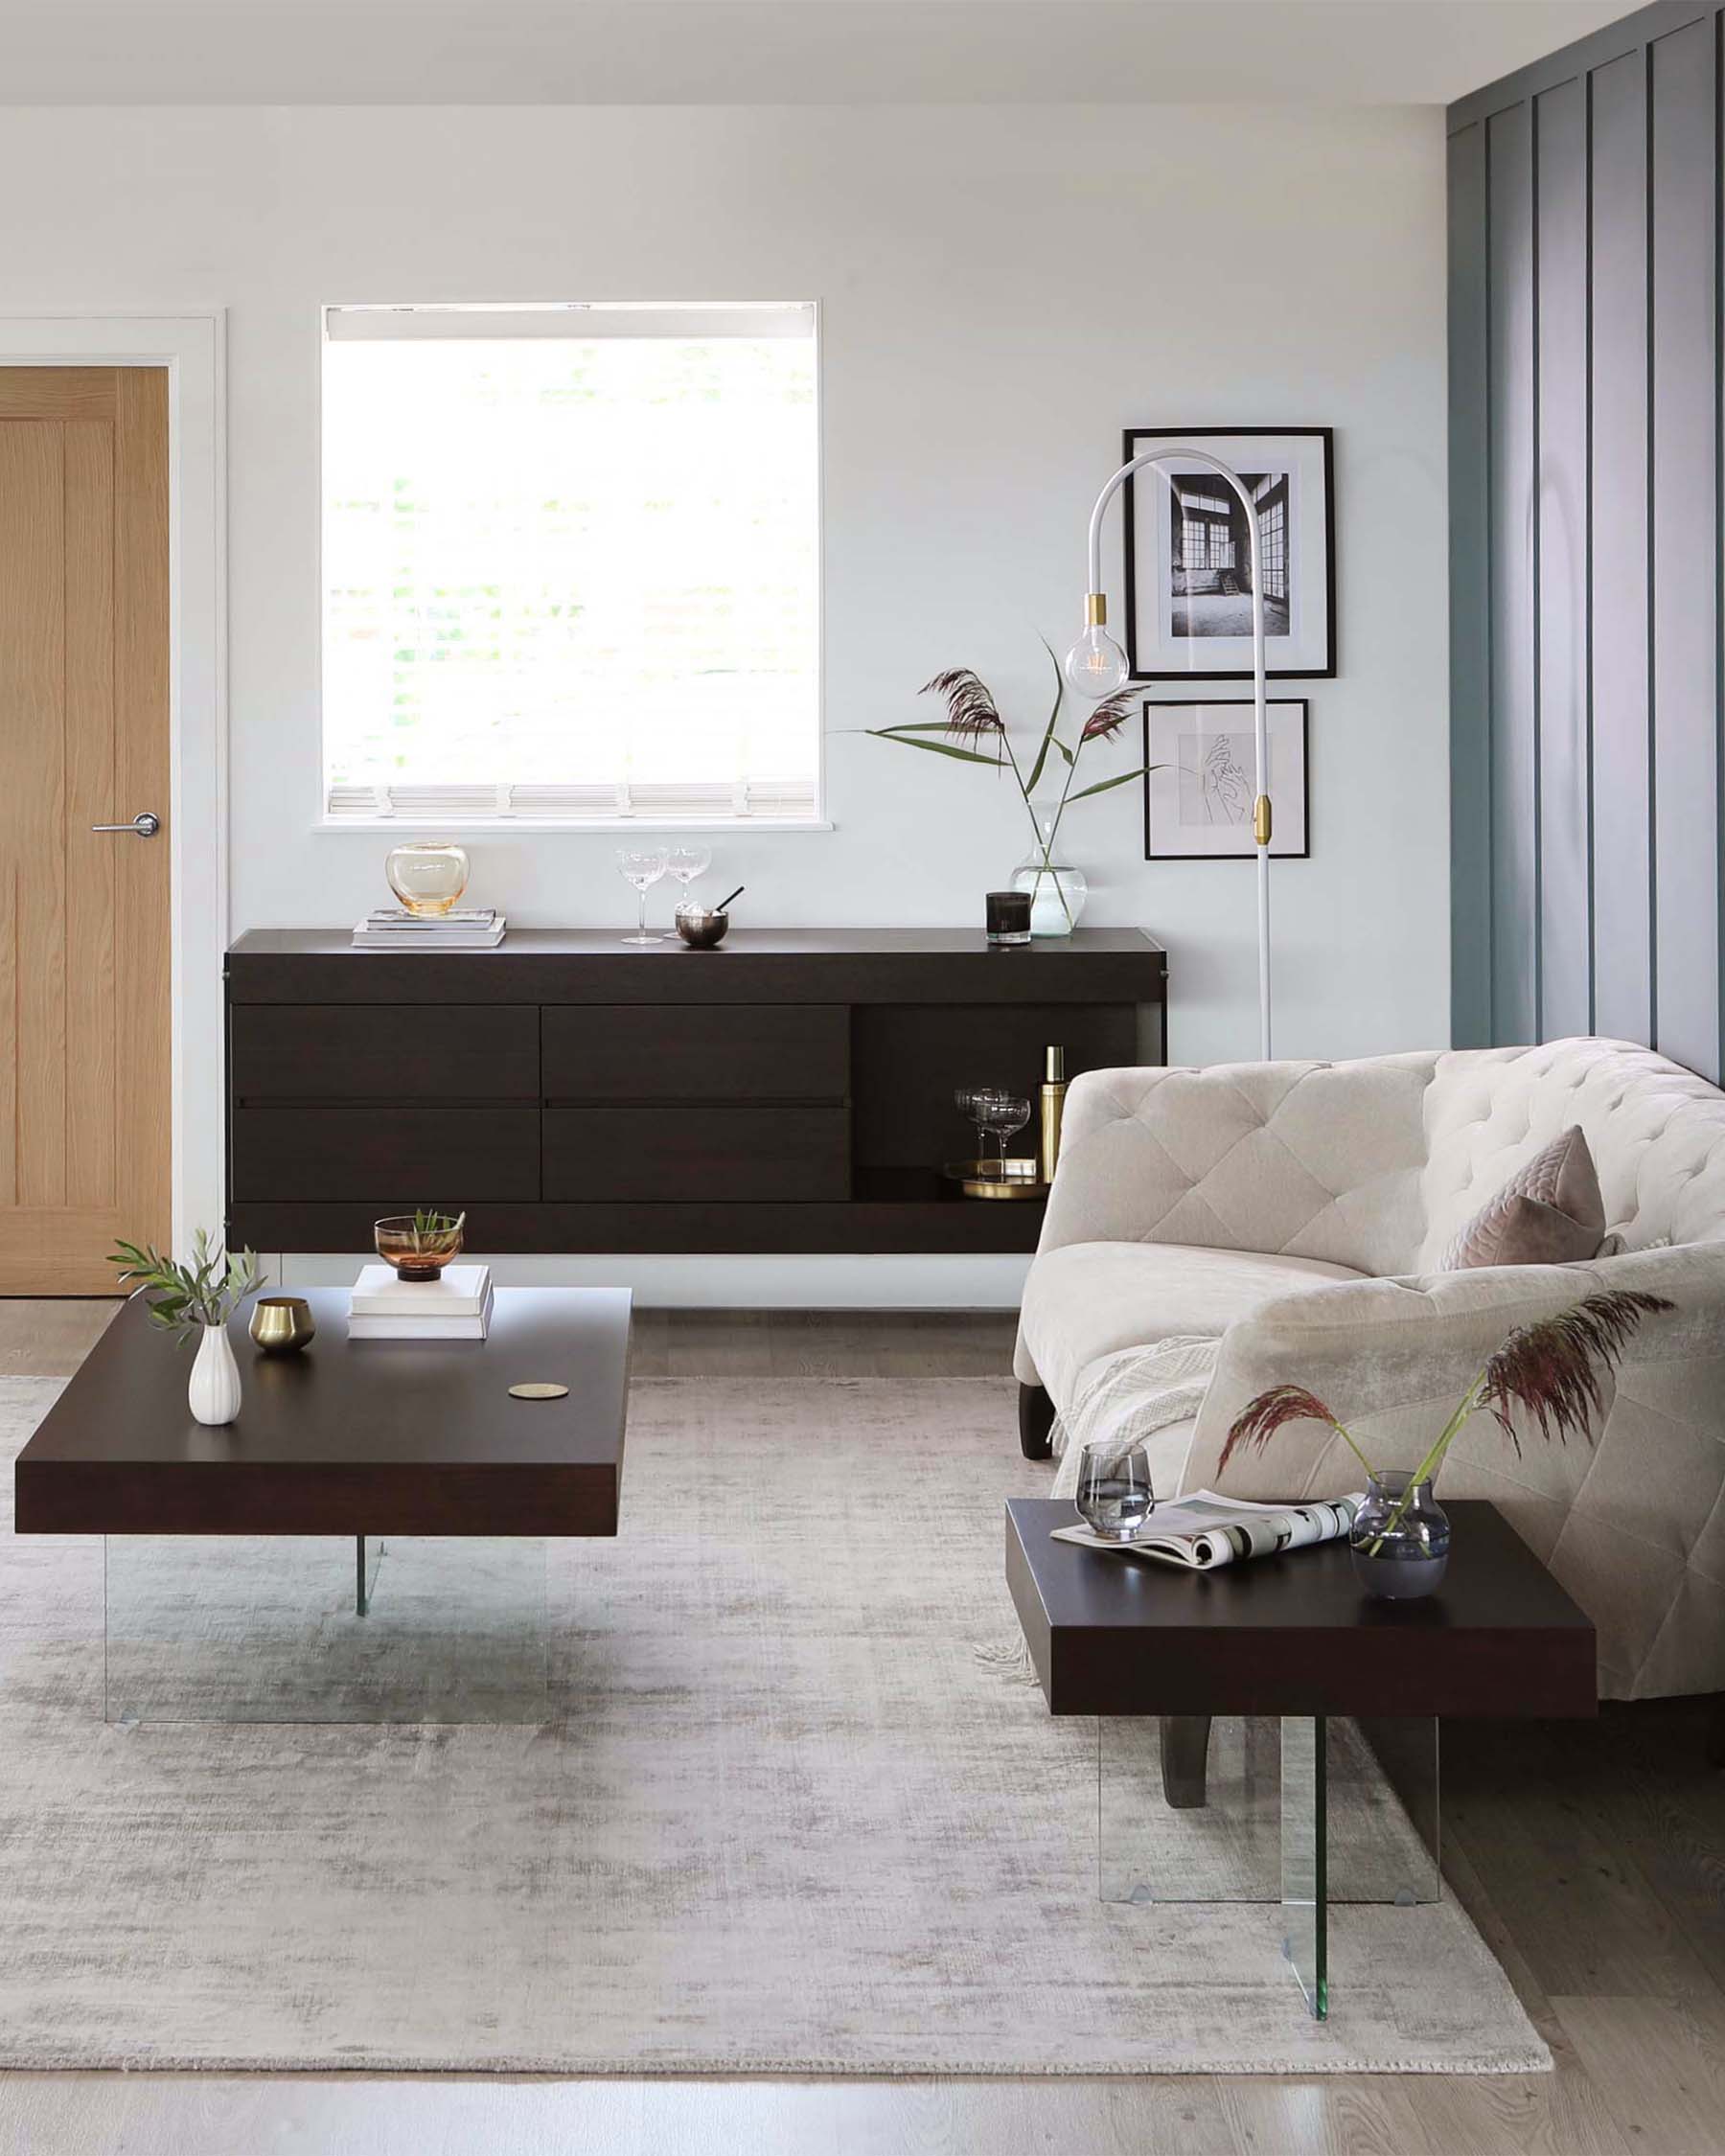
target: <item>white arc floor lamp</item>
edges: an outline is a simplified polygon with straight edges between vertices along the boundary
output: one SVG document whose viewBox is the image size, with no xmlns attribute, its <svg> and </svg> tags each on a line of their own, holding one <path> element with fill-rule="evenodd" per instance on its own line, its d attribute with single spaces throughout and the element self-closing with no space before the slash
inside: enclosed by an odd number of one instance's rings
<svg viewBox="0 0 1725 2156">
<path fill-rule="evenodd" d="M 1076 695 L 1099 702 L 1126 684 L 1130 671 L 1124 651 L 1106 631 L 1106 597 L 1102 587 L 1101 529 L 1106 506 L 1124 482 L 1140 470 L 1155 467 L 1174 493 L 1173 477 L 1167 467 L 1175 462 L 1197 464 L 1229 484 L 1244 509 L 1249 538 L 1254 661 L 1255 792 L 1252 823 L 1256 855 L 1260 1056 L 1268 1061 L 1272 1053 L 1269 882 L 1272 808 L 1268 786 L 1265 644 L 1259 522 L 1254 505 L 1239 474 L 1223 461 L 1196 447 L 1171 447 L 1145 452 L 1123 464 L 1105 483 L 1092 509 L 1089 529 L 1089 571 L 1085 630 L 1065 660 L 1065 677 Z"/>
</svg>

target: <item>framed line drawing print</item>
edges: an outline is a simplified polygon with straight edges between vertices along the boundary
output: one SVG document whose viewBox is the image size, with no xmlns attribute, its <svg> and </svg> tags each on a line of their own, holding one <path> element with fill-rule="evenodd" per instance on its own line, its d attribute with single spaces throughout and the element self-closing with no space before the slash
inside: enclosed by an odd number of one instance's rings
<svg viewBox="0 0 1725 2156">
<path fill-rule="evenodd" d="M 1245 511 L 1229 484 L 1198 464 L 1176 462 L 1163 470 L 1148 469 L 1126 482 L 1123 490 L 1127 655 L 1134 678 L 1252 678 L 1250 540 Z M 1234 468 L 1252 495 L 1261 524 L 1267 672 L 1273 679 L 1333 677 L 1337 668 L 1332 429 L 1132 428 L 1123 435 L 1123 462 L 1163 444 L 1190 444 Z"/>
<path fill-rule="evenodd" d="M 1144 775 L 1146 860 L 1243 859 L 1255 855 L 1251 820 L 1255 786 L 1253 704 L 1248 701 L 1144 701 L 1145 764 L 1154 767 Z M 1273 700 L 1267 705 L 1268 787 L 1273 806 L 1272 859 L 1308 858 L 1309 811 L 1307 773 L 1308 705 L 1304 700 Z"/>
</svg>

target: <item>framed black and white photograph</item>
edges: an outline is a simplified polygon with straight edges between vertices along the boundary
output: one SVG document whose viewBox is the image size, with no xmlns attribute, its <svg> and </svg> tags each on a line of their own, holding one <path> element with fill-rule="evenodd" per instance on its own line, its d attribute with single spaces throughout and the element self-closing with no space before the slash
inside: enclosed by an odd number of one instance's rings
<svg viewBox="0 0 1725 2156">
<path fill-rule="evenodd" d="M 1254 856 L 1253 807 L 1256 792 L 1253 704 L 1249 701 L 1145 701 L 1145 858 L 1152 860 L 1240 859 Z M 1305 700 L 1273 700 L 1267 703 L 1268 788 L 1273 806 L 1272 859 L 1308 857 L 1307 706 Z"/>
<path fill-rule="evenodd" d="M 1136 473 L 1123 487 L 1127 654 L 1135 678 L 1251 678 L 1253 663 L 1250 537 L 1246 510 L 1229 482 L 1198 463 L 1180 461 Z M 1123 462 L 1166 443 L 1186 444 L 1215 456 L 1237 471 L 1254 503 L 1261 534 L 1267 673 L 1276 678 L 1331 678 L 1336 670 L 1332 429 L 1133 429 L 1125 432 Z"/>
</svg>

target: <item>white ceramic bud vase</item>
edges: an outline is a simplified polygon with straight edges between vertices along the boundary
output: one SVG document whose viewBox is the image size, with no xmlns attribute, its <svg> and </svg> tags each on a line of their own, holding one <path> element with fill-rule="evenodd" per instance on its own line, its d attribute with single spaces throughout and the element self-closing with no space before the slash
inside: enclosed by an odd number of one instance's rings
<svg viewBox="0 0 1725 2156">
<path fill-rule="evenodd" d="M 204 1326 L 189 1382 L 189 1407 L 194 1417 L 203 1425 L 218 1426 L 233 1423 L 239 1414 L 242 1395 L 240 1373 L 225 1324 Z"/>
</svg>

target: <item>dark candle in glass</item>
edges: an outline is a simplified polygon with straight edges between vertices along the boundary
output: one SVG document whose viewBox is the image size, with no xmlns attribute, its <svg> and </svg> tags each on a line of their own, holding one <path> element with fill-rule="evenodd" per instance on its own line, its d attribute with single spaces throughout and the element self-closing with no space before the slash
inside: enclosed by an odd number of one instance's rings
<svg viewBox="0 0 1725 2156">
<path fill-rule="evenodd" d="M 989 944 L 1006 946 L 1027 944 L 1030 940 L 1031 897 L 1029 893 L 1013 890 L 990 891 L 985 896 L 986 937 Z"/>
</svg>

